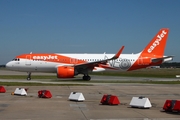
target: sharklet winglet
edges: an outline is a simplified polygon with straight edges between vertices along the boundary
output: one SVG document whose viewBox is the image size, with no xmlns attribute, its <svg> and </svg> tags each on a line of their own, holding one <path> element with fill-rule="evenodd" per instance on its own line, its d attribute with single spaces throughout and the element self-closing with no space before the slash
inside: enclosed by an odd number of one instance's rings
<svg viewBox="0 0 180 120">
<path fill-rule="evenodd" d="M 115 59 L 119 58 L 120 54 L 121 54 L 124 48 L 124 46 L 122 46 L 120 50 L 119 48 L 119 51 L 110 59 L 113 60 L 111 59 Z"/>
</svg>

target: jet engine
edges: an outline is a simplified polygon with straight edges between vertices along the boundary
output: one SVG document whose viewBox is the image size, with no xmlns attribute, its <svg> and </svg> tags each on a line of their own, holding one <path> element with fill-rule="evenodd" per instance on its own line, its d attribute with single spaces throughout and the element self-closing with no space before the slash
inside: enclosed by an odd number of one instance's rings
<svg viewBox="0 0 180 120">
<path fill-rule="evenodd" d="M 73 78 L 75 74 L 74 67 L 66 66 L 59 66 L 61 67 L 57 67 L 57 77 L 60 78 Z"/>
</svg>

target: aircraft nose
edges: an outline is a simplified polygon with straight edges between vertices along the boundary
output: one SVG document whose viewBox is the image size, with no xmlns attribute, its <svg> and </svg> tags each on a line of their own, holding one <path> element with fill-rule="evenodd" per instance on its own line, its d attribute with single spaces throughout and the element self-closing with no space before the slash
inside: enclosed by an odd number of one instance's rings
<svg viewBox="0 0 180 120">
<path fill-rule="evenodd" d="M 10 62 L 9 62 L 4 66 L 7 68 L 11 68 L 12 67 L 12 63 Z"/>
</svg>

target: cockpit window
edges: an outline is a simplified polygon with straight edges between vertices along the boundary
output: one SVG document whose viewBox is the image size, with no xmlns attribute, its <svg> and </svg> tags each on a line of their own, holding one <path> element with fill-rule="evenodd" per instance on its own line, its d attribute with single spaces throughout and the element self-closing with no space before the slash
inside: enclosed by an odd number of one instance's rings
<svg viewBox="0 0 180 120">
<path fill-rule="evenodd" d="M 16 58 L 11 61 L 20 61 L 20 59 L 18 58 Z"/>
</svg>

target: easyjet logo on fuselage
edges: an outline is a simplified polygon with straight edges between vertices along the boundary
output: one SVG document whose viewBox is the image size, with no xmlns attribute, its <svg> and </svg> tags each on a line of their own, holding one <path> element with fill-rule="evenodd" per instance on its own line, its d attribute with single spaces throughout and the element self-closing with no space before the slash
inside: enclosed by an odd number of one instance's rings
<svg viewBox="0 0 180 120">
<path fill-rule="evenodd" d="M 151 53 L 158 45 L 160 45 L 161 40 L 164 38 L 167 33 L 164 29 L 162 32 L 163 33 L 158 34 L 156 39 L 153 43 L 149 48 L 147 51 L 149 52 L 147 53 Z"/>
<path fill-rule="evenodd" d="M 33 56 L 33 59 L 37 60 L 41 60 L 39 59 L 44 60 L 53 60 L 58 59 L 58 56 L 54 55 L 49 55 L 47 56 Z"/>
</svg>

